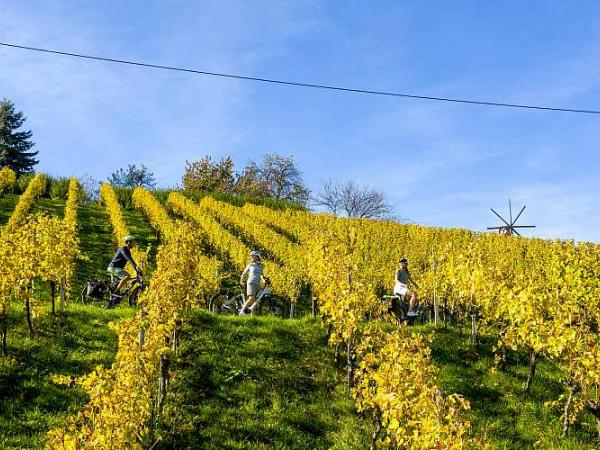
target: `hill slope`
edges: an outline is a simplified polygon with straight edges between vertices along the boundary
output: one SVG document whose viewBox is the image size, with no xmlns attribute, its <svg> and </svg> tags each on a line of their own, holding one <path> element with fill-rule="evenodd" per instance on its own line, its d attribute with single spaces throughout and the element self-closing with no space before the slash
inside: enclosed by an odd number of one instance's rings
<svg viewBox="0 0 600 450">
<path fill-rule="evenodd" d="M 368 421 L 357 417 L 340 372 L 333 364 L 333 350 L 327 346 L 324 328 L 314 319 L 284 320 L 266 317 L 244 318 L 221 317 L 200 311 L 191 314 L 182 334 L 182 350 L 173 365 L 175 378 L 171 384 L 163 416 L 156 430 L 156 448 L 259 449 L 273 448 L 306 449 L 347 448 L 368 448 Z"/>
</svg>

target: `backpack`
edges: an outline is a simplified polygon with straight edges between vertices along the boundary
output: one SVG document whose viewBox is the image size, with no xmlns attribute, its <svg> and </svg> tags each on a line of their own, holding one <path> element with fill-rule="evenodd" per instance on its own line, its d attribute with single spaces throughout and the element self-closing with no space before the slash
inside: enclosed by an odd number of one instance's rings
<svg viewBox="0 0 600 450">
<path fill-rule="evenodd" d="M 97 281 L 87 281 L 86 290 L 85 292 L 87 297 L 92 297 L 90 298 L 98 299 L 102 298 L 107 288 L 107 287 L 104 283 Z"/>
</svg>

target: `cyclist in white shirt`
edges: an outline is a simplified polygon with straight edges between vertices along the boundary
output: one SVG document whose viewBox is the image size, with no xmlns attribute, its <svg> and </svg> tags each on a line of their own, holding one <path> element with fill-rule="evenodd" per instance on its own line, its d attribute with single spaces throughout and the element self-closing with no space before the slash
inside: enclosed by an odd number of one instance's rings
<svg viewBox="0 0 600 450">
<path fill-rule="evenodd" d="M 239 284 L 243 289 L 244 283 L 244 279 L 247 278 L 246 283 L 246 294 L 247 298 L 239 314 L 241 316 L 246 315 L 245 311 L 255 303 L 260 286 L 261 281 L 268 282 L 267 278 L 263 275 L 264 267 L 262 263 L 260 254 L 257 250 L 250 253 L 252 260 L 245 268 L 240 277 Z"/>
<path fill-rule="evenodd" d="M 417 298 L 415 292 L 407 288 L 411 284 L 418 288 L 420 287 L 417 284 L 412 278 L 409 272 L 407 259 L 403 258 L 400 261 L 400 267 L 396 270 L 395 275 L 394 295 L 398 295 L 403 297 L 409 301 L 409 305 L 408 316 L 411 317 L 417 316 L 417 314 L 414 310 Z M 398 302 L 394 309 L 395 315 L 399 315 L 400 311 L 396 311 L 396 309 L 401 309 L 400 303 Z"/>
</svg>

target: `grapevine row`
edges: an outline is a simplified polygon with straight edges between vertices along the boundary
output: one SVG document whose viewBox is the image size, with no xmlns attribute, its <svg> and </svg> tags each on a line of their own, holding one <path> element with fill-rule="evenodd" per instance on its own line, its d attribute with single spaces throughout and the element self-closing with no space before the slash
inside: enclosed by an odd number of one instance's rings
<svg viewBox="0 0 600 450">
<path fill-rule="evenodd" d="M 347 236 L 346 242 L 358 253 L 353 271 L 364 275 L 362 282 L 368 287 L 364 296 L 346 310 L 338 308 L 328 312 L 336 324 L 345 323 L 349 336 L 358 326 L 365 310 L 380 310 L 379 293 L 391 290 L 396 262 L 400 256 L 409 257 L 420 286 L 419 294 L 436 305 L 445 305 L 445 313 L 471 315 L 480 331 L 498 334 L 497 357 L 500 368 L 504 363 L 506 349 L 527 350 L 531 353 L 530 372 L 526 385 L 527 390 L 533 380 L 537 360 L 544 355 L 561 363 L 567 375 L 564 412 L 563 417 L 565 431 L 585 409 L 590 412 L 600 421 L 600 366 L 596 354 L 600 351 L 598 331 L 600 324 L 600 274 L 599 247 L 593 244 L 514 238 L 488 234 L 478 234 L 465 230 L 428 228 L 382 221 L 351 219 L 338 219 L 299 212 L 271 212 L 262 207 L 246 205 L 242 208 L 253 216 L 298 237 L 303 244 L 309 245 L 322 230 L 345 226 L 354 230 L 354 241 Z M 347 315 L 358 318 L 348 323 Z"/>
<path fill-rule="evenodd" d="M 54 314 L 54 297 L 55 287 L 59 285 L 61 292 L 61 310 L 66 306 L 66 298 L 74 271 L 75 260 L 80 256 L 76 216 L 78 183 L 75 179 L 71 181 L 65 215 L 69 220 L 53 217 L 43 214 L 22 217 L 17 221 L 21 225 L 8 228 L 0 235 L 0 320 L 2 327 L 2 352 L 7 355 L 7 319 L 11 303 L 22 302 L 26 313 L 26 318 L 31 334 L 35 331 L 34 320 L 44 309 L 34 294 L 36 282 L 49 282 L 52 287 L 52 310 Z M 30 184 L 29 195 L 18 202 L 21 206 L 13 215 L 22 216 L 24 210 L 32 208 L 32 198 L 36 198 L 39 180 L 45 180 L 40 176 L 36 176 Z"/>
<path fill-rule="evenodd" d="M 168 196 L 168 205 L 176 213 L 195 221 L 214 248 L 222 254 L 228 256 L 239 272 L 246 266 L 251 249 L 244 244 L 236 237 L 227 230 L 214 218 L 197 204 L 178 193 L 174 192 Z M 273 291 L 278 294 L 293 299 L 298 298 L 299 284 L 288 270 L 271 261 L 264 260 L 265 273 L 273 282 Z"/>
<path fill-rule="evenodd" d="M 157 254 L 157 266 L 148 290 L 141 296 L 139 302 L 140 308 L 134 317 L 111 325 L 119 337 L 118 351 L 114 362 L 110 368 L 99 366 L 90 374 L 77 381 L 88 393 L 90 400 L 80 413 L 70 418 L 67 426 L 49 431 L 48 447 L 69 449 L 80 448 L 141 448 L 140 444 L 148 435 L 148 422 L 160 407 L 160 393 L 155 390 L 157 366 L 167 359 L 173 350 L 173 332 L 180 326 L 183 313 L 188 309 L 198 307 L 203 304 L 204 296 L 217 288 L 220 282 L 220 266 L 214 259 L 203 256 L 197 250 L 200 235 L 190 224 L 179 223 L 170 230 L 170 235 L 159 248 Z"/>
<path fill-rule="evenodd" d="M 47 178 L 45 174 L 41 173 L 37 173 L 31 180 L 25 192 L 20 196 L 16 207 L 4 228 L 5 232 L 13 231 L 21 224 L 25 221 L 27 216 L 37 201 L 39 197 L 43 194 L 46 189 L 47 183 Z"/>
<path fill-rule="evenodd" d="M 124 237 L 130 234 L 128 227 L 127 227 L 123 218 L 123 213 L 116 194 L 112 186 L 107 183 L 102 183 L 100 190 L 100 201 L 104 204 L 112 226 L 113 235 L 115 242 L 119 246 L 124 244 Z M 132 255 L 140 267 L 144 268 L 147 262 L 149 249 L 143 250 L 137 248 L 133 248 Z"/>
</svg>

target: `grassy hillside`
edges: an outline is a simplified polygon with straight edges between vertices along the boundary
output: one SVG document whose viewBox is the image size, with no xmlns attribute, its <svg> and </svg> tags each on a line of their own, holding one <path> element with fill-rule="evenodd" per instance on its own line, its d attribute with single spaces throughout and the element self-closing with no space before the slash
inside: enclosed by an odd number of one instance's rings
<svg viewBox="0 0 600 450">
<path fill-rule="evenodd" d="M 562 424 L 559 410 L 549 408 L 543 404 L 557 399 L 564 391 L 561 381 L 562 373 L 554 362 L 544 359 L 539 362 L 533 384 L 529 393 L 523 392 L 528 370 L 528 355 L 521 352 L 508 352 L 509 363 L 505 371 L 495 370 L 493 348 L 495 340 L 484 335 L 476 352 L 467 335 L 461 336 L 460 329 L 440 327 L 434 331 L 433 326 L 427 324 L 424 329 L 435 333 L 431 347 L 433 361 L 439 369 L 439 382 L 447 392 L 455 392 L 463 395 L 471 402 L 471 409 L 467 417 L 473 424 L 473 433 L 487 437 L 496 449 L 525 449 L 529 448 L 556 449 L 598 449 L 594 420 L 589 414 L 583 424 L 575 425 L 566 438 L 562 438 Z"/>
<path fill-rule="evenodd" d="M 369 418 L 355 413 L 352 401 L 344 385 L 344 367 L 334 365 L 333 350 L 326 345 L 324 331 L 319 322 L 308 317 L 286 320 L 265 317 L 249 318 L 221 317 L 197 311 L 190 314 L 181 336 L 182 346 L 170 369 L 173 376 L 164 409 L 145 445 L 156 449 L 181 448 L 257 449 L 336 448 L 343 449 L 368 448 L 372 428 Z M 48 290 L 42 290 L 39 296 L 46 312 L 35 320 L 38 331 L 33 338 L 29 335 L 21 305 L 13 305 L 10 316 L 8 345 L 9 357 L 0 357 L 0 448 L 41 448 L 48 429 L 64 423 L 67 415 L 80 410 L 87 400 L 81 388 L 55 383 L 55 375 L 74 377 L 86 374 L 99 364 L 110 365 L 116 351 L 116 338 L 107 323 L 132 315 L 133 309 L 123 306 L 110 311 L 94 305 L 71 304 L 65 313 L 49 316 Z M 560 369 L 550 361 L 541 359 L 531 393 L 525 394 L 522 387 L 527 373 L 527 354 L 509 353 L 510 364 L 505 372 L 493 370 L 493 340 L 485 337 L 477 352 L 457 328 L 437 329 L 425 324 L 421 329 L 434 335 L 431 346 L 433 361 L 439 369 L 439 382 L 444 391 L 463 394 L 472 404 L 466 418 L 473 422 L 473 434 L 486 436 L 495 449 L 533 448 L 598 449 L 592 417 L 573 428 L 567 439 L 561 436 L 560 412 L 543 405 L 562 394 Z M 77 262 L 74 291 L 78 292 L 87 279 L 104 278 L 106 267 L 115 249 L 110 223 L 102 207 L 92 204 L 79 207 L 81 249 L 87 259 Z M 137 211 L 127 209 L 123 214 L 131 232 L 139 237 L 141 248 L 151 244 L 154 254 L 158 242 L 145 217 Z M 43 198 L 36 204 L 36 211 L 63 216 L 64 201 Z M 0 226 L 7 221 L 18 199 L 15 195 L 0 196 Z M 146 273 L 149 280 L 151 268 Z"/>
<path fill-rule="evenodd" d="M 175 377 L 171 385 L 164 412 L 155 432 L 155 448 L 258 449 L 276 448 L 281 449 L 360 449 L 368 447 L 368 421 L 359 419 L 355 413 L 340 371 L 333 364 L 333 350 L 327 346 L 325 332 L 318 322 L 312 319 L 284 320 L 269 317 L 241 318 L 217 316 L 201 311 L 191 314 L 182 334 L 182 348 L 179 356 L 172 366 Z"/>
</svg>

